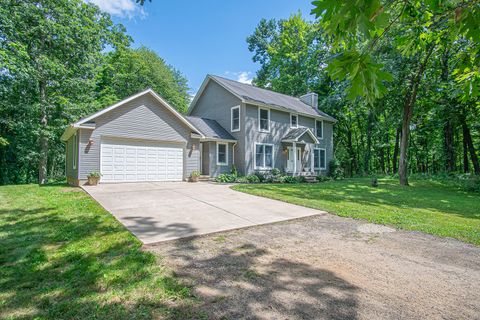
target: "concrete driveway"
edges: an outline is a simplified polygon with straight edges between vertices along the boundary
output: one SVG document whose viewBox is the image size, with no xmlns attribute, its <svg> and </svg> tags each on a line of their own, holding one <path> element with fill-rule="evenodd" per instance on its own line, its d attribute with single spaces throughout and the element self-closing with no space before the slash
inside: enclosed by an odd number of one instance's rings
<svg viewBox="0 0 480 320">
<path fill-rule="evenodd" d="M 228 185 L 221 185 L 210 183 L 197 183 L 175 182 L 163 183 L 152 182 L 144 183 L 106 184 L 83 187 L 91 196 L 110 212 L 144 243 L 149 244 L 157 242 L 264 224 L 315 215 L 324 212 L 316 210 L 237 192 L 230 189 Z"/>
</svg>

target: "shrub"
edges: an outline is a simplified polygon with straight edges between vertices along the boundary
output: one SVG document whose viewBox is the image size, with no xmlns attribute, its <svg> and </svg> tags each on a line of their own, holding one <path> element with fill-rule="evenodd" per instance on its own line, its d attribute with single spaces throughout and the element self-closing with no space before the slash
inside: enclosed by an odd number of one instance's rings
<svg viewBox="0 0 480 320">
<path fill-rule="evenodd" d="M 297 177 L 286 175 L 281 177 L 280 182 L 284 183 L 288 183 L 295 184 L 301 182 L 299 178 L 304 178 L 302 177 Z"/>
<path fill-rule="evenodd" d="M 333 179 L 332 177 L 324 175 L 319 174 L 319 175 L 316 176 L 317 181 L 322 182 L 329 181 Z"/>
<path fill-rule="evenodd" d="M 475 177 L 477 178 L 469 179 L 465 186 L 465 190 L 475 192 L 479 192 L 480 194 L 480 177 Z"/>
<path fill-rule="evenodd" d="M 271 174 L 275 177 L 276 177 L 281 175 L 281 171 L 277 168 L 273 168 L 271 171 Z"/>
<path fill-rule="evenodd" d="M 257 171 L 259 170 L 255 171 L 254 175 L 258 178 L 260 182 L 266 182 L 266 181 L 268 177 L 267 178 L 267 173 L 262 171 Z"/>
<path fill-rule="evenodd" d="M 231 174 L 235 176 L 238 176 L 238 172 L 236 166 L 233 164 L 232 163 L 231 170 Z"/>
<path fill-rule="evenodd" d="M 235 182 L 237 178 L 235 175 L 231 174 L 219 174 L 215 179 L 216 182 L 227 183 L 231 183 Z"/>
<path fill-rule="evenodd" d="M 199 171 L 195 170 L 196 171 L 192 171 L 190 175 L 190 177 L 195 178 L 200 176 L 201 174 Z"/>
<path fill-rule="evenodd" d="M 342 168 L 339 160 L 335 158 L 329 162 L 329 176 L 333 178 L 334 180 L 341 179 L 344 177 L 344 172 L 343 168 Z"/>
<path fill-rule="evenodd" d="M 255 175 L 248 175 L 245 177 L 248 183 L 258 183 L 260 182 L 259 178 Z"/>
<path fill-rule="evenodd" d="M 103 175 L 99 172 L 93 171 L 95 172 L 90 172 L 88 176 L 89 177 L 95 178 L 99 178 Z"/>
</svg>

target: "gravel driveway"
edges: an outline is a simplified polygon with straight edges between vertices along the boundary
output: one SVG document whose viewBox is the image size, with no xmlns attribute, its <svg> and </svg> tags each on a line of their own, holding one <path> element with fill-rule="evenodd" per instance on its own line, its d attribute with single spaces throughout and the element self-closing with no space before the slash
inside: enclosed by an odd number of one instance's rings
<svg viewBox="0 0 480 320">
<path fill-rule="evenodd" d="M 326 214 L 210 235 L 189 240 L 185 239 L 146 246 L 146 249 L 163 256 L 162 263 L 173 269 L 183 280 L 193 285 L 195 293 L 200 299 L 195 311 L 206 313 L 208 318 L 245 319 L 480 319 L 480 248 L 449 239 L 442 239 L 416 232 L 397 231 L 390 228 Z"/>
</svg>

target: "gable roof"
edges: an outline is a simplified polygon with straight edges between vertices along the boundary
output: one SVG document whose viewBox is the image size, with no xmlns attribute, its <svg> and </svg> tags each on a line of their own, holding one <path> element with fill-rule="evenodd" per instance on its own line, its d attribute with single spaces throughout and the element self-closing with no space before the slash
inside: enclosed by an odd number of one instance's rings
<svg viewBox="0 0 480 320">
<path fill-rule="evenodd" d="M 282 142 L 299 142 L 299 140 L 303 135 L 308 134 L 317 145 L 319 142 L 317 138 L 312 132 L 309 128 L 303 127 L 298 127 L 300 128 L 295 128 L 290 130 L 282 139 Z"/>
<path fill-rule="evenodd" d="M 190 122 L 197 128 L 198 128 L 205 137 L 206 138 L 222 140 L 229 140 L 236 141 L 236 139 L 215 120 L 198 117 L 192 116 L 186 116 L 186 119 Z"/>
<path fill-rule="evenodd" d="M 248 103 L 261 106 L 273 107 L 284 111 L 296 113 L 307 116 L 319 118 L 336 123 L 337 120 L 329 115 L 304 103 L 300 98 L 283 94 L 251 85 L 224 78 L 219 76 L 208 75 L 191 104 L 189 112 L 191 110 L 207 85 L 210 80 L 214 81 L 231 93 L 236 96 L 244 103 Z"/>
<path fill-rule="evenodd" d="M 176 110 L 171 106 L 162 98 L 150 88 L 126 98 L 117 103 L 105 108 L 98 111 L 92 114 L 81 119 L 67 127 L 61 137 L 61 140 L 64 141 L 68 140 L 79 128 L 89 129 L 93 129 L 96 127 L 92 124 L 92 120 L 129 102 L 137 98 L 148 94 L 152 96 L 163 106 L 172 113 L 182 122 L 188 127 L 192 130 L 199 134 L 203 136 L 201 132 L 193 125 L 188 121 Z"/>
</svg>

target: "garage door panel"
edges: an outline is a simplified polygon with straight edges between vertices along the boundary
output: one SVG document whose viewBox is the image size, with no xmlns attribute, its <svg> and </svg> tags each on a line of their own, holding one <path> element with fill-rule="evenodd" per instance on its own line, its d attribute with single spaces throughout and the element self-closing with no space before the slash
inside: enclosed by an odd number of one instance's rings
<svg viewBox="0 0 480 320">
<path fill-rule="evenodd" d="M 181 181 L 183 178 L 183 147 L 166 147 L 164 143 L 160 143 L 136 141 L 106 139 L 106 141 L 102 141 L 101 150 L 101 162 L 102 182 L 159 181 Z"/>
</svg>

